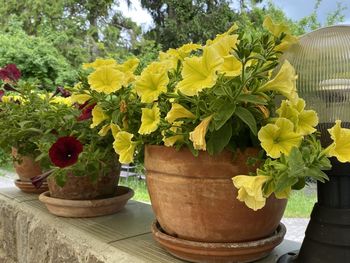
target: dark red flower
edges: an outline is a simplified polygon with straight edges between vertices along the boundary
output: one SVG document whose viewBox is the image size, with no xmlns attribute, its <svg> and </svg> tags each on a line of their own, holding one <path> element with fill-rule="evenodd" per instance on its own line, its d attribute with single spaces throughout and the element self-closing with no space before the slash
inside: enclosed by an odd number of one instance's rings
<svg viewBox="0 0 350 263">
<path fill-rule="evenodd" d="M 79 116 L 77 120 L 80 121 L 81 121 L 92 118 L 92 111 L 93 109 L 96 105 L 96 103 L 91 104 L 89 105 L 85 105 L 87 103 L 82 104 L 86 106 L 82 107 L 84 108 L 81 108 L 81 106 L 78 106 L 80 107 L 78 108 L 83 110 L 81 111 L 81 115 Z"/>
<path fill-rule="evenodd" d="M 2 90 L 0 90 L 0 102 L 2 102 L 2 97 L 4 96 L 5 92 Z"/>
<path fill-rule="evenodd" d="M 16 82 L 21 77 L 21 73 L 20 71 L 15 64 L 9 64 L 4 68 L 0 69 L 0 79 L 4 81 L 14 81 Z"/>
<path fill-rule="evenodd" d="M 67 90 L 62 87 L 57 87 L 56 90 L 52 96 L 53 97 L 59 94 L 61 94 L 61 96 L 66 98 L 67 97 L 71 96 L 71 93 Z"/>
<path fill-rule="evenodd" d="M 51 147 L 49 150 L 49 156 L 53 164 L 61 168 L 63 168 L 74 164 L 77 162 L 79 155 L 83 150 L 83 146 L 81 142 L 74 137 L 72 136 L 65 136 L 67 137 L 62 137 L 57 140 Z"/>
</svg>

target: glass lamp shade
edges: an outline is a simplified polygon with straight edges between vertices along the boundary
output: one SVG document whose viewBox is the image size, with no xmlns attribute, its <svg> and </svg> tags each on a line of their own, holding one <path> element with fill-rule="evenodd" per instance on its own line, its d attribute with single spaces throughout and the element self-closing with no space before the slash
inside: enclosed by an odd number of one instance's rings
<svg viewBox="0 0 350 263">
<path fill-rule="evenodd" d="M 318 114 L 320 123 L 318 128 L 322 135 L 323 140 L 322 142 L 324 146 L 328 146 L 328 134 L 327 129 L 332 126 L 337 119 L 342 120 L 342 127 L 350 127 L 350 26 L 342 25 L 338 25 L 319 29 L 305 35 L 300 38 L 298 43 L 292 46 L 284 56 L 295 68 L 298 75 L 297 84 L 298 93 L 306 102 L 308 108 L 315 110 Z"/>
</svg>

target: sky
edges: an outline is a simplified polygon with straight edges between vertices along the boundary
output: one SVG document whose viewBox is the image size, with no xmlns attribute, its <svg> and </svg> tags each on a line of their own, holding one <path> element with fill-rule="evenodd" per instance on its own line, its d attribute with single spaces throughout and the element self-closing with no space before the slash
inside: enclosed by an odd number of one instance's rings
<svg viewBox="0 0 350 263">
<path fill-rule="evenodd" d="M 283 9 L 288 17 L 294 20 L 298 20 L 306 16 L 310 15 L 313 10 L 315 4 L 315 0 L 272 0 L 274 4 Z M 132 7 L 128 8 L 125 1 L 121 1 L 120 7 L 119 8 L 123 13 L 126 17 L 129 17 L 139 25 L 141 26 L 145 32 L 153 26 L 152 19 L 149 13 L 145 10 L 141 8 L 140 4 L 140 0 L 132 0 Z M 345 24 L 350 24 L 350 0 L 322 0 L 319 10 L 318 14 L 320 22 L 325 22 L 328 13 L 334 11 L 336 8 L 336 3 L 339 2 L 348 9 L 344 11 L 345 17 Z"/>
</svg>

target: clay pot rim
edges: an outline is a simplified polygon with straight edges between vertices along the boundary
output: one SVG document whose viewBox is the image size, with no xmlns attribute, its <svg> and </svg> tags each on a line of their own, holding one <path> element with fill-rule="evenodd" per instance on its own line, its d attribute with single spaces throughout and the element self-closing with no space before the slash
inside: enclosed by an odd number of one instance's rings
<svg viewBox="0 0 350 263">
<path fill-rule="evenodd" d="M 14 182 L 16 186 L 17 187 L 22 191 L 26 193 L 35 194 L 40 194 L 48 190 L 48 186 L 47 182 L 43 182 L 43 184 L 38 188 L 37 188 L 29 181 L 23 181 L 19 179 L 16 179 Z"/>
<path fill-rule="evenodd" d="M 165 243 L 170 244 L 169 247 L 175 245 L 179 247 L 179 251 L 181 248 L 186 249 L 190 248 L 198 250 L 218 250 L 232 250 L 239 249 L 241 250 L 254 248 L 265 247 L 265 248 L 270 245 L 274 247 L 281 243 L 286 233 L 286 228 L 284 224 L 280 222 L 278 227 L 274 233 L 274 234 L 268 237 L 257 240 L 244 242 L 234 242 L 230 243 L 214 242 L 204 242 L 192 241 L 174 237 L 165 233 L 158 222 L 159 221 L 155 221 L 152 225 L 152 233 L 158 241 L 159 240 L 163 245 Z"/>
<path fill-rule="evenodd" d="M 51 197 L 49 191 L 43 192 L 45 193 L 40 194 L 39 199 L 42 202 L 49 205 L 58 206 L 62 206 L 82 208 L 90 207 L 95 206 L 100 206 L 98 205 L 105 206 L 118 202 L 126 201 L 130 199 L 134 196 L 134 192 L 131 188 L 123 186 L 117 186 L 117 190 L 118 192 L 119 189 L 119 193 L 117 192 L 116 196 L 107 198 L 100 199 L 82 200 L 75 200 L 55 198 Z"/>
</svg>

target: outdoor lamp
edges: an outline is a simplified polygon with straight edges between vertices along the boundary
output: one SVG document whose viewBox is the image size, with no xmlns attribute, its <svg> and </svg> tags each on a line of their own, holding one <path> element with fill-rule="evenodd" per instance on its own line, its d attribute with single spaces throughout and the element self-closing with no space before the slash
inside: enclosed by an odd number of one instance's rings
<svg viewBox="0 0 350 263">
<path fill-rule="evenodd" d="M 327 129 L 333 126 L 337 119 L 342 120 L 342 127 L 349 128 L 350 124 L 350 26 L 340 25 L 320 29 L 304 35 L 299 39 L 299 43 L 294 45 L 284 56 L 295 68 L 298 75 L 297 84 L 298 93 L 306 102 L 308 108 L 317 111 L 319 118 L 318 130 L 321 134 L 321 142 L 324 147 L 328 146 L 330 138 Z M 329 181 L 317 184 L 317 196 L 318 200 L 313 209 L 310 222 L 305 233 L 305 238 L 299 252 L 291 253 L 280 258 L 278 262 L 325 263 L 341 263 L 350 262 L 350 163 L 341 163 L 334 159 L 330 159 L 333 167 L 330 171 L 325 171 L 329 177 Z"/>
</svg>

